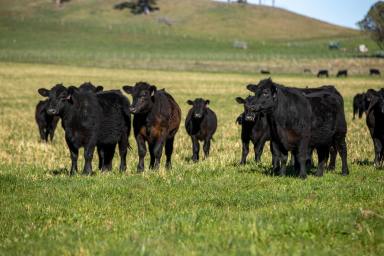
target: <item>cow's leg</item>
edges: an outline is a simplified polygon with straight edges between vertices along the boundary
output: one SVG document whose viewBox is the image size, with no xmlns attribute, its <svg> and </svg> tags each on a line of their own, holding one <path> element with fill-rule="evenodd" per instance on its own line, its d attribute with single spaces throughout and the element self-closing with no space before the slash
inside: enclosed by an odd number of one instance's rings
<svg viewBox="0 0 384 256">
<path fill-rule="evenodd" d="M 166 140 L 165 146 L 166 162 L 166 166 L 165 164 L 166 169 L 171 169 L 172 167 L 171 157 L 172 157 L 174 142 L 174 137 L 171 137 Z"/>
<path fill-rule="evenodd" d="M 211 138 L 207 138 L 204 140 L 203 149 L 204 153 L 204 157 L 205 159 L 208 158 L 210 150 L 210 144 Z"/>
<path fill-rule="evenodd" d="M 69 139 L 66 138 L 66 140 L 68 147 L 70 151 L 71 164 L 70 175 L 75 175 L 78 169 L 77 168 L 78 152 L 78 148 L 73 145 L 69 140 Z"/>
<path fill-rule="evenodd" d="M 49 136 L 50 131 L 48 127 L 45 129 L 44 135 L 44 139 L 47 143 L 48 142 Z"/>
<path fill-rule="evenodd" d="M 120 161 L 120 165 L 119 170 L 122 172 L 126 171 L 127 166 L 126 165 L 126 159 L 128 147 L 128 137 L 127 133 L 123 132 L 123 133 L 118 144 L 119 149 Z"/>
<path fill-rule="evenodd" d="M 154 167 L 153 167 L 156 171 L 159 167 L 161 158 L 164 145 L 165 138 L 161 137 L 156 141 L 156 142 L 154 146 L 153 153 L 154 151 L 155 160 Z"/>
<path fill-rule="evenodd" d="M 103 146 L 98 145 L 100 146 L 97 146 L 97 150 L 99 161 L 98 169 L 101 170 L 102 170 L 102 169 L 104 165 L 104 151 L 102 147 Z"/>
<path fill-rule="evenodd" d="M 347 148 L 344 136 L 343 138 L 338 139 L 337 148 L 336 150 L 338 151 L 342 161 L 342 175 L 345 176 L 349 174 L 347 159 Z"/>
<path fill-rule="evenodd" d="M 300 169 L 299 176 L 300 178 L 305 179 L 307 178 L 307 167 L 306 165 L 308 154 L 307 155 L 308 149 L 308 144 L 306 140 L 304 140 L 300 143 L 298 151 L 298 161 L 300 165 Z"/>
<path fill-rule="evenodd" d="M 272 158 L 273 172 L 274 174 L 278 174 L 280 173 L 281 163 L 280 159 L 281 157 L 281 153 L 279 149 L 277 144 L 271 141 L 270 145 L 272 154 Z"/>
<path fill-rule="evenodd" d="M 331 146 L 329 150 L 330 154 L 329 163 L 327 168 L 329 171 L 333 171 L 335 170 L 335 166 L 336 162 L 337 151 L 335 146 Z"/>
<path fill-rule="evenodd" d="M 254 144 L 254 148 L 255 160 L 256 162 L 260 162 L 261 161 L 261 157 L 263 152 L 263 149 L 265 145 L 266 141 L 267 140 L 263 138 L 261 139 Z"/>
<path fill-rule="evenodd" d="M 281 165 L 280 170 L 280 176 L 286 176 L 286 172 L 288 156 L 288 152 L 281 152 L 280 157 L 280 161 Z"/>
<path fill-rule="evenodd" d="M 83 171 L 83 175 L 90 175 L 92 172 L 92 162 L 95 146 L 96 145 L 91 144 L 84 148 L 84 156 L 85 162 Z"/>
<path fill-rule="evenodd" d="M 44 134 L 45 134 L 43 126 L 38 125 L 40 138 L 41 141 L 44 142 Z"/>
<path fill-rule="evenodd" d="M 155 145 L 154 143 L 150 143 L 149 146 L 150 159 L 150 163 L 149 168 L 152 169 L 154 168 L 155 161 L 155 157 L 154 150 Z"/>
<path fill-rule="evenodd" d="M 249 140 L 243 140 L 242 143 L 242 157 L 240 163 L 241 164 L 243 165 L 246 164 L 246 159 L 249 152 Z"/>
<path fill-rule="evenodd" d="M 357 114 L 357 110 L 358 111 L 356 106 L 353 106 L 353 120 L 355 120 L 355 115 Z M 360 115 L 359 114 L 359 116 L 360 116 Z"/>
<path fill-rule="evenodd" d="M 137 135 L 136 138 L 137 145 L 138 149 L 139 161 L 137 167 L 137 172 L 143 172 L 144 170 L 144 160 L 146 153 L 147 149 L 146 148 L 145 140 L 144 139 L 141 135 Z"/>
<path fill-rule="evenodd" d="M 200 147 L 198 139 L 197 140 L 196 136 L 191 136 L 193 149 L 193 154 L 192 159 L 195 163 L 196 162 L 199 160 L 199 153 Z"/>
<path fill-rule="evenodd" d="M 112 170 L 112 164 L 115 151 L 116 144 L 109 144 L 104 146 L 105 150 L 104 155 L 104 161 L 103 170 L 107 170 L 108 171 Z"/>
<path fill-rule="evenodd" d="M 381 142 L 378 138 L 375 138 L 373 139 L 374 143 L 375 157 L 374 164 L 376 168 L 378 168 L 380 167 L 381 153 L 382 155 L 383 146 Z"/>
<path fill-rule="evenodd" d="M 329 154 L 328 150 L 329 151 L 328 147 L 320 147 L 315 150 L 317 150 L 318 158 L 318 165 L 317 169 L 316 176 L 320 177 L 323 176 L 324 171 L 324 167 L 326 164 L 326 162 Z"/>
</svg>

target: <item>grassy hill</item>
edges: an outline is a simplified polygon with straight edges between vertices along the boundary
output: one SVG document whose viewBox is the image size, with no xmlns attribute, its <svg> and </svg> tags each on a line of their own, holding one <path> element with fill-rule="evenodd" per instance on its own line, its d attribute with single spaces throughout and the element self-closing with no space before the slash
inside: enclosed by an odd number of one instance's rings
<svg viewBox="0 0 384 256">
<path fill-rule="evenodd" d="M 262 6 L 219 3 L 207 0 L 159 0 L 160 11 L 149 15 L 135 16 L 127 10 L 121 11 L 115 10 L 111 7 L 120 1 L 112 0 L 73 0 L 59 8 L 54 5 L 53 1 L 41 0 L 32 1 L 12 0 L 2 0 L 0 4 L 0 61 L 49 63 L 109 67 L 134 67 L 168 69 L 177 69 L 222 70 L 230 62 L 230 71 L 239 68 L 238 62 L 261 63 L 269 59 L 348 58 L 356 55 L 355 49 L 358 44 L 365 43 L 371 49 L 376 49 L 375 44 L 357 31 L 329 24 L 277 8 Z M 329 51 L 327 45 L 330 40 L 339 40 L 345 51 Z M 248 50 L 233 49 L 234 40 L 246 41 Z M 169 26 L 160 21 L 166 19 L 173 24 Z M 287 66 L 292 66 L 291 61 Z"/>
</svg>

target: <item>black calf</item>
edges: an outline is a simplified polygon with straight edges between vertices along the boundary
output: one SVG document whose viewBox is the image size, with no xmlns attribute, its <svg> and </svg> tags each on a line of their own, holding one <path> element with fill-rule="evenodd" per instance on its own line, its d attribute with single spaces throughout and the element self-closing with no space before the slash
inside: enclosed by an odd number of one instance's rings
<svg viewBox="0 0 384 256">
<path fill-rule="evenodd" d="M 35 114 L 35 119 L 39 129 L 39 132 L 41 141 L 48 142 L 48 139 L 53 140 L 54 135 L 59 119 L 58 117 L 48 115 L 47 112 L 48 104 L 48 100 L 43 100 L 45 101 L 39 101 L 39 102 L 36 107 Z"/>
<path fill-rule="evenodd" d="M 210 100 L 205 100 L 201 98 L 198 98 L 193 101 L 188 99 L 187 103 L 192 106 L 187 115 L 185 122 L 185 127 L 187 132 L 190 136 L 192 141 L 193 151 L 192 161 L 199 161 L 199 150 L 200 148 L 199 141 L 204 141 L 203 149 L 205 158 L 209 157 L 210 146 L 213 136 L 216 131 L 217 127 L 217 118 L 215 112 L 211 110 L 208 106 Z"/>
</svg>

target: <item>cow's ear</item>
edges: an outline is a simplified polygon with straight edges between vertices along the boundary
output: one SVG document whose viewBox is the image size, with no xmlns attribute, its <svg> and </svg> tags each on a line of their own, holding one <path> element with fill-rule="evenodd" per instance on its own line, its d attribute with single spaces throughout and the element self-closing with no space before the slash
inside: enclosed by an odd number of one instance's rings
<svg viewBox="0 0 384 256">
<path fill-rule="evenodd" d="M 96 92 L 100 92 L 103 91 L 104 87 L 103 89 L 103 86 L 97 86 L 96 88 Z"/>
<path fill-rule="evenodd" d="M 40 88 L 39 90 L 38 88 L 38 93 L 42 96 L 44 97 L 48 97 L 49 95 L 49 90 L 44 88 Z"/>
<path fill-rule="evenodd" d="M 277 87 L 274 85 L 271 86 L 272 97 L 275 99 L 277 94 Z"/>
<path fill-rule="evenodd" d="M 209 105 L 210 101 L 211 100 L 206 100 L 205 103 L 205 105 Z"/>
<path fill-rule="evenodd" d="M 257 86 L 258 85 L 252 84 L 248 84 L 250 85 L 246 85 L 248 86 L 246 87 L 249 91 L 256 92 Z"/>
<path fill-rule="evenodd" d="M 152 86 L 151 84 L 150 89 L 151 94 L 156 92 L 157 91 L 157 87 L 153 85 Z"/>
<path fill-rule="evenodd" d="M 69 86 L 67 90 L 68 95 L 67 98 L 69 100 L 73 98 L 73 96 L 75 96 L 78 92 L 78 88 L 74 86 Z"/>
<path fill-rule="evenodd" d="M 191 100 L 187 100 L 187 104 L 192 105 L 193 105 L 193 101 Z"/>
<path fill-rule="evenodd" d="M 128 94 L 132 94 L 133 92 L 133 87 L 128 85 L 126 85 L 122 87 L 124 91 Z"/>
<path fill-rule="evenodd" d="M 240 104 L 244 104 L 245 102 L 245 100 L 244 99 L 240 97 L 236 97 L 236 102 Z"/>
</svg>

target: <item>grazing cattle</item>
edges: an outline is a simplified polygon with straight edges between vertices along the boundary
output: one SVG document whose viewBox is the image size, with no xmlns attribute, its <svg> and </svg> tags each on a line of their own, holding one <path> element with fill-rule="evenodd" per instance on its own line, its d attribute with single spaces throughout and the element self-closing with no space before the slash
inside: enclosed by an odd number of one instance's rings
<svg viewBox="0 0 384 256">
<path fill-rule="evenodd" d="M 358 93 L 360 94 L 356 94 L 353 99 L 353 120 L 355 119 L 355 115 L 358 114 L 358 117 L 361 118 L 363 114 L 367 109 L 368 107 L 366 103 L 365 94 L 366 93 Z"/>
<path fill-rule="evenodd" d="M 43 100 L 45 101 L 39 101 L 39 102 L 36 107 L 35 114 L 35 119 L 39 129 L 40 139 L 44 142 L 48 142 L 48 139 L 53 140 L 54 135 L 57 124 L 59 120 L 59 118 L 57 117 L 48 115 L 47 111 L 48 105 L 48 100 Z"/>
<path fill-rule="evenodd" d="M 166 163 L 166 168 L 171 168 L 171 158 L 173 150 L 174 139 L 179 127 L 181 119 L 181 112 L 180 108 L 171 95 L 164 90 L 157 90 L 156 86 L 151 85 L 145 82 L 139 82 L 132 86 L 123 86 L 123 90 L 127 93 L 132 95 L 133 101 L 130 110 L 134 117 L 133 123 L 135 138 L 138 146 L 139 162 L 137 168 L 138 173 L 144 171 L 144 158 L 146 154 L 146 141 L 148 144 L 150 155 L 150 168 L 158 169 L 164 145 L 165 145 Z"/>
<path fill-rule="evenodd" d="M 304 69 L 304 73 L 310 73 L 308 74 L 312 73 L 311 70 L 312 69 L 306 68 Z"/>
<path fill-rule="evenodd" d="M 337 77 L 347 77 L 348 75 L 348 70 L 339 70 L 336 76 Z"/>
<path fill-rule="evenodd" d="M 380 70 L 376 69 L 373 69 L 373 68 L 369 70 L 369 72 L 371 76 L 380 76 L 381 75 Z"/>
<path fill-rule="evenodd" d="M 263 95 L 268 87 L 274 90 L 296 91 L 304 96 L 310 105 L 308 109 L 300 109 L 302 113 L 309 112 L 311 120 L 310 125 L 310 138 L 308 142 L 308 147 L 306 161 L 310 160 L 311 156 L 310 152 L 316 149 L 318 155 L 319 161 L 318 169 L 316 175 L 323 176 L 323 169 L 328 159 L 330 150 L 332 154 L 331 159 L 330 168 L 334 168 L 334 160 L 337 149 L 342 159 L 342 175 L 348 175 L 347 156 L 347 152 L 345 140 L 347 129 L 344 112 L 344 105 L 342 97 L 334 87 L 330 86 L 325 86 L 317 88 L 300 89 L 283 87 L 274 83 L 269 79 L 260 81 L 259 86 L 253 85 L 248 85 L 248 89 L 256 93 L 261 90 Z M 285 117 L 278 113 L 278 103 L 274 103 L 276 104 L 274 112 L 275 116 L 269 115 L 272 118 L 270 122 L 275 123 L 272 127 L 276 126 L 276 132 L 271 131 L 273 138 L 276 133 L 280 133 L 278 140 L 284 147 L 282 153 L 284 155 L 284 151 L 290 150 L 287 141 L 289 141 L 289 134 L 286 130 L 290 129 L 285 119 L 293 115 L 296 119 L 299 113 L 290 113 L 291 109 L 288 110 L 280 109 L 281 113 L 286 112 Z M 292 152 L 296 159 L 295 163 L 300 163 L 300 171 L 302 177 L 302 168 L 298 153 Z M 270 99 L 269 100 L 265 99 L 264 103 L 273 105 Z M 280 101 L 276 92 L 275 97 L 275 101 Z M 268 95 L 259 97 L 261 99 L 268 98 Z M 293 118 L 290 122 L 296 121 Z M 280 151 L 282 147 L 277 147 Z M 276 143 L 273 143 L 274 147 Z"/>
<path fill-rule="evenodd" d="M 248 155 L 249 151 L 249 145 L 250 141 L 252 142 L 254 147 L 255 161 L 258 162 L 260 161 L 264 146 L 266 142 L 270 140 L 270 131 L 265 113 L 256 113 L 253 108 L 256 98 L 255 96 L 249 96 L 245 99 L 238 97 L 236 99 L 237 102 L 244 105 L 244 111 L 242 115 L 238 118 L 238 122 L 241 126 L 242 153 L 240 164 L 246 164 L 246 159 Z"/>
<path fill-rule="evenodd" d="M 384 151 L 384 96 L 382 91 L 377 91 L 370 89 L 366 92 L 366 96 L 368 103 L 369 101 L 369 106 L 366 115 L 366 122 L 369 129 L 372 140 L 374 145 L 375 155 L 374 163 L 377 168 L 381 167 L 383 159 Z"/>
<path fill-rule="evenodd" d="M 272 151 L 274 156 L 273 165 L 274 170 L 279 171 L 281 176 L 286 175 L 286 166 L 288 151 L 291 151 L 298 161 L 300 171 L 299 176 L 306 179 L 306 162 L 311 133 L 311 105 L 303 93 L 298 90 L 285 87 L 273 83 L 271 79 L 260 80 L 259 85 L 250 84 L 246 88 L 255 93 L 255 103 L 252 108 L 256 112 L 261 112 L 265 114 L 270 128 Z"/>
<path fill-rule="evenodd" d="M 268 70 L 261 70 L 260 73 L 262 74 L 269 75 L 272 73 Z"/>
<path fill-rule="evenodd" d="M 329 77 L 329 73 L 328 70 L 319 70 L 318 74 L 317 75 L 318 78 L 323 77 Z"/>
<path fill-rule="evenodd" d="M 204 141 L 203 150 L 206 159 L 209 155 L 211 141 L 215 132 L 217 128 L 217 118 L 215 112 L 211 110 L 208 106 L 210 100 L 205 100 L 201 98 L 198 98 L 193 101 L 188 99 L 187 103 L 192 106 L 187 115 L 185 122 L 185 127 L 187 132 L 190 136 L 192 140 L 192 149 L 193 154 L 192 159 L 195 162 L 199 160 L 199 147 L 200 149 L 199 141 Z"/>
<path fill-rule="evenodd" d="M 85 162 L 83 170 L 83 174 L 88 175 L 92 173 L 92 160 L 95 147 L 100 146 L 102 147 L 119 144 L 120 154 L 121 159 L 120 166 L 121 171 L 126 170 L 126 156 L 128 145 L 128 140 L 130 129 L 129 100 L 118 91 L 105 92 L 101 95 L 84 89 L 79 89 L 72 86 L 66 89 L 61 83 L 48 90 L 43 88 L 39 89 L 39 93 L 43 96 L 48 98 L 49 104 L 47 114 L 60 116 L 65 133 L 65 137 L 71 156 L 71 167 L 70 174 L 73 175 L 77 172 L 77 161 L 79 148 L 84 147 L 84 154 Z M 112 163 L 106 163 L 108 157 L 101 156 L 99 167 L 108 169 Z"/>
</svg>

